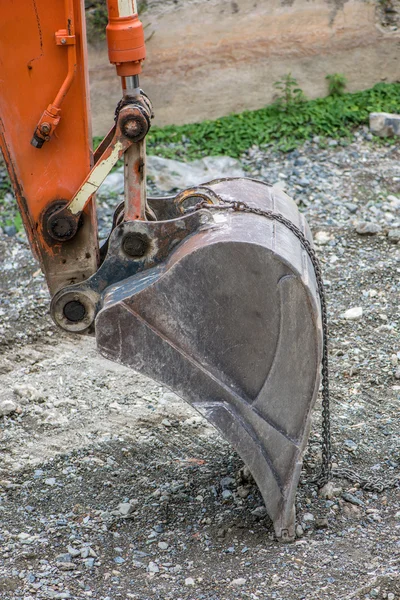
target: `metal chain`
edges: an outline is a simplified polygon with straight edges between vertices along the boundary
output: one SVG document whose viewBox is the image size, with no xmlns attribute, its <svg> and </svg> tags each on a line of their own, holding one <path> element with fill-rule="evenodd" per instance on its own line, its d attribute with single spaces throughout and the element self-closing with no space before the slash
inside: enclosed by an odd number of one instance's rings
<svg viewBox="0 0 400 600">
<path fill-rule="evenodd" d="M 329 369 L 328 340 L 328 332 L 327 311 L 322 273 L 319 260 L 311 243 L 299 228 L 288 219 L 281 214 L 268 209 L 263 210 L 251 207 L 245 203 L 240 201 L 227 201 L 220 199 L 223 203 L 219 205 L 209 204 L 205 199 L 196 205 L 193 210 L 204 208 L 218 210 L 226 210 L 228 205 L 233 211 L 258 215 L 280 223 L 292 232 L 297 238 L 308 255 L 314 268 L 318 292 L 320 300 L 323 339 L 322 366 L 321 370 L 322 378 L 322 461 L 321 470 L 313 481 L 320 487 L 324 485 L 331 479 L 332 471 L 331 448 L 330 421 Z"/>
<path fill-rule="evenodd" d="M 241 201 L 228 201 L 220 198 L 222 204 L 210 204 L 204 199 L 189 210 L 198 210 L 203 208 L 214 210 L 226 210 L 229 206 L 233 211 L 258 215 L 280 223 L 292 232 L 300 242 L 303 248 L 307 252 L 314 269 L 320 302 L 323 340 L 323 345 L 321 366 L 322 404 L 322 462 L 320 472 L 311 481 L 321 487 L 334 477 L 343 478 L 358 484 L 364 489 L 371 491 L 381 492 L 385 489 L 392 488 L 400 485 L 400 474 L 386 481 L 375 478 L 362 476 L 352 470 L 345 468 L 339 468 L 332 470 L 332 462 L 330 412 L 329 369 L 327 307 L 320 263 L 315 251 L 311 243 L 300 229 L 284 216 L 269 209 L 262 210 L 257 208 L 253 208 Z"/>
</svg>

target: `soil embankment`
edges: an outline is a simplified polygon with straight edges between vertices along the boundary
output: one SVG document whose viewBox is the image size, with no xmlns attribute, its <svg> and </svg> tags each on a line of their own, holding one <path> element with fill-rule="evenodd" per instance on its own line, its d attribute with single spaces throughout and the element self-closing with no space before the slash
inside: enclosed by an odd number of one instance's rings
<svg viewBox="0 0 400 600">
<path fill-rule="evenodd" d="M 160 2 L 150 0 L 141 17 L 146 28 L 148 56 L 141 82 L 154 103 L 157 125 L 176 124 L 198 121 L 248 109 L 257 109 L 272 101 L 275 93 L 273 83 L 290 71 L 309 97 L 324 96 L 327 88 L 325 78 L 326 74 L 341 73 L 347 77 L 349 91 L 365 89 L 382 80 L 393 81 L 400 78 L 399 54 L 400 34 L 397 30 L 397 8 L 388 0 L 384 3 L 361 0 L 268 0 L 224 0 Z M 95 135 L 103 135 L 109 128 L 115 106 L 120 96 L 119 83 L 113 67 L 109 65 L 104 41 L 89 50 L 94 130 Z"/>
</svg>

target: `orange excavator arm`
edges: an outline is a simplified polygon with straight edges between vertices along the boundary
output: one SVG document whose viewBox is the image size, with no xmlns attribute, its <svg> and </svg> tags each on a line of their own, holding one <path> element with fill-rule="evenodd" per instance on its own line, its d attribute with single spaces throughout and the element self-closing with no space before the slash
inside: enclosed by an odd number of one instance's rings
<svg viewBox="0 0 400 600">
<path fill-rule="evenodd" d="M 141 95 L 138 80 L 145 54 L 143 27 L 139 20 L 132 0 L 108 0 L 110 22 L 107 31 L 110 58 L 122 80 L 123 98 L 121 118 L 96 157 L 96 165 L 93 157 L 83 0 L 21 0 L 2 3 L 0 26 L 0 144 L 5 158 L 30 244 L 40 261 L 52 295 L 63 287 L 86 279 L 96 271 L 99 265 L 99 254 L 94 193 L 115 163 L 126 152 L 130 170 L 127 176 L 130 186 L 126 202 L 126 213 L 131 218 L 144 218 L 144 137 L 148 130 L 151 111 L 149 101 Z"/>
</svg>

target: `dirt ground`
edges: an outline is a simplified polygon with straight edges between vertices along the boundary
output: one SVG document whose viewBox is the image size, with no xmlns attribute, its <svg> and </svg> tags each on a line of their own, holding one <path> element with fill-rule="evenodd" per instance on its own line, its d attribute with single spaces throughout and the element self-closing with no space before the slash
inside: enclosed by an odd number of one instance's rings
<svg viewBox="0 0 400 600">
<path fill-rule="evenodd" d="M 95 339 L 60 334 L 48 315 L 48 297 L 44 280 L 24 240 L 0 235 L 0 332 L 2 339 L 0 362 L 0 401 L 12 400 L 17 410 L 0 420 L 0 598 L 6 600 L 58 599 L 135 600 L 333 599 L 400 599 L 400 502 L 398 486 L 375 494 L 344 480 L 335 480 L 335 496 L 328 500 L 318 497 L 317 488 L 310 481 L 320 461 L 320 403 L 317 407 L 296 503 L 298 537 L 294 543 L 283 545 L 275 541 L 268 517 L 264 516 L 262 499 L 238 455 L 192 408 L 158 384 L 96 355 Z M 396 378 L 400 364 L 399 313 L 400 245 L 389 242 L 384 230 L 373 236 L 358 236 L 352 224 L 333 225 L 319 213 L 314 220 L 309 216 L 324 269 L 330 324 L 333 452 L 335 463 L 387 481 L 398 474 L 400 461 L 399 436 L 400 380 Z M 354 307 L 363 307 L 363 316 L 357 320 L 343 319 L 343 312 Z"/>
</svg>

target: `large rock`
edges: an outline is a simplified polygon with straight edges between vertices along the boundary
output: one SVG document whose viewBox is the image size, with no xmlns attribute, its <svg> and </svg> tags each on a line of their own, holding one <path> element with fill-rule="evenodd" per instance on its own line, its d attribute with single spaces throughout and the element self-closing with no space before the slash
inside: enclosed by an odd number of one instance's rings
<svg viewBox="0 0 400 600">
<path fill-rule="evenodd" d="M 380 137 L 389 137 L 400 136 L 400 115 L 387 113 L 370 113 L 370 129 L 373 134 Z"/>
<path fill-rule="evenodd" d="M 226 177 L 243 177 L 245 173 L 239 161 L 227 156 L 207 157 L 190 162 L 182 162 L 155 156 L 147 156 L 146 167 L 148 178 L 152 180 L 160 192 L 169 192 L 179 190 L 198 185 L 217 178 Z M 98 197 L 106 199 L 116 197 L 124 193 L 124 168 L 120 168 L 108 175 L 98 191 Z"/>
<path fill-rule="evenodd" d="M 147 174 L 153 181 L 158 189 L 165 192 L 176 190 L 180 190 L 223 177 L 243 177 L 245 173 L 239 161 L 227 156 L 223 156 L 207 157 L 187 163 L 155 156 L 147 156 Z"/>
</svg>

